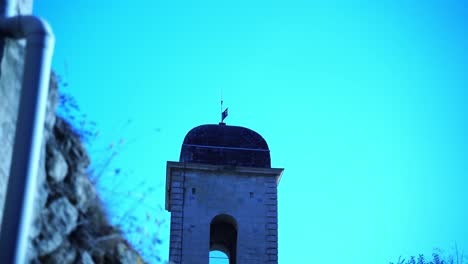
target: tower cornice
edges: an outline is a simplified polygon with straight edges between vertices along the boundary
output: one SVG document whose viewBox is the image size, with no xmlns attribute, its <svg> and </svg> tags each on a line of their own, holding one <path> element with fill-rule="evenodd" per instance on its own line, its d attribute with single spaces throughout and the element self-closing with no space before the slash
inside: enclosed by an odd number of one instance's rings
<svg viewBox="0 0 468 264">
<path fill-rule="evenodd" d="M 216 165 L 200 163 L 191 163 L 183 162 L 167 161 L 166 172 L 166 196 L 165 209 L 170 211 L 170 198 L 172 178 L 173 171 L 180 170 L 204 171 L 219 172 L 225 174 L 231 173 L 237 175 L 244 175 L 248 177 L 249 175 L 262 176 L 269 176 L 274 177 L 277 185 L 279 184 L 284 168 L 272 168 L 252 167 L 240 166 L 220 165 Z"/>
</svg>

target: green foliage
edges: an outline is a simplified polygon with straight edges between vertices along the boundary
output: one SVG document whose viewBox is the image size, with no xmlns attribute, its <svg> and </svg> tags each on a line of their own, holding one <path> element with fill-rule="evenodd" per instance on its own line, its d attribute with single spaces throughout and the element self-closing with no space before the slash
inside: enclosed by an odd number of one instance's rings
<svg viewBox="0 0 468 264">
<path fill-rule="evenodd" d="M 438 252 L 433 253 L 431 258 L 427 258 L 422 254 L 420 254 L 417 258 L 414 256 L 412 256 L 408 259 L 402 259 L 400 256 L 397 262 L 389 262 L 389 264 L 468 264 L 468 262 L 463 254 L 459 252 L 457 247 L 455 247 L 455 251 L 453 254 L 446 257 L 442 257 L 441 254 L 440 250 L 434 250 Z"/>
</svg>

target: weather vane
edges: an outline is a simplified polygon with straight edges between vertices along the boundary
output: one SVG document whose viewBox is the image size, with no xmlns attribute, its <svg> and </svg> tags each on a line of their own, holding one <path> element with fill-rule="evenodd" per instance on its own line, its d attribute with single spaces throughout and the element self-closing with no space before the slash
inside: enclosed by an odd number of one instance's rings
<svg viewBox="0 0 468 264">
<path fill-rule="evenodd" d="M 222 87 L 221 89 L 221 122 L 218 124 L 223 125 L 225 125 L 224 120 L 228 115 L 228 108 L 227 108 L 223 110 L 223 98 Z"/>
</svg>

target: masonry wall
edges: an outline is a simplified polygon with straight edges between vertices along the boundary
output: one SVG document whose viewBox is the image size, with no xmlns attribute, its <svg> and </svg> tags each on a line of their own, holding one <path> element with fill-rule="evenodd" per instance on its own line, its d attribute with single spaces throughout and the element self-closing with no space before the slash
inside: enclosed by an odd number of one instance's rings
<svg viewBox="0 0 468 264">
<path fill-rule="evenodd" d="M 11 160 L 19 102 L 19 98 L 21 90 L 21 80 L 24 66 L 25 44 L 24 40 L 18 40 L 6 39 L 1 47 L 0 80 L 0 153 L 1 160 L 0 163 L 0 209 L 4 208 L 3 206 Z M 55 119 L 54 111 L 57 101 L 57 90 L 55 85 L 49 94 L 47 106 L 47 113 L 45 123 L 45 134 L 47 138 L 50 134 Z M 17 5 L 11 9 L 23 14 L 31 14 L 32 1 L 26 0 L 16 1 Z M 45 177 L 44 148 L 41 154 L 40 171 L 38 175 L 39 182 L 43 181 Z M 5 5 L 6 0 L 0 0 L 0 5 Z M 44 201 L 39 201 L 39 205 L 36 201 L 35 207 L 39 206 Z M 1 225 L 1 217 L 4 210 L 0 210 L 0 223 Z"/>
<path fill-rule="evenodd" d="M 247 264 L 266 263 L 277 263 L 278 246 L 277 231 L 278 226 L 277 217 L 277 189 L 276 178 L 271 175 L 255 175 L 248 173 L 241 173 L 233 171 L 212 171 L 188 169 L 172 170 L 171 203 L 171 230 L 170 261 L 177 263 L 208 263 L 209 256 L 210 224 L 213 218 L 220 214 L 229 214 L 237 221 L 238 227 L 237 250 L 237 263 Z"/>
<path fill-rule="evenodd" d="M 74 132 L 72 127 L 54 113 L 58 103 L 58 85 L 55 77 L 52 73 L 49 89 L 43 141 L 37 181 L 38 185 L 34 207 L 34 219 L 29 237 L 27 263 L 52 263 L 62 264 L 83 263 L 87 264 L 100 263 L 142 263 L 141 258 L 129 245 L 120 232 L 113 227 L 109 225 L 100 202 L 86 172 L 87 167 L 90 161 L 78 135 Z M 0 62 L 0 231 L 9 174 L 21 88 L 21 82 L 24 63 L 25 41 L 5 39 L 4 45 L 0 46 L 1 50 Z M 13 9 L 22 14 L 31 14 L 32 1 L 26 0 L 16 0 L 17 6 Z"/>
</svg>

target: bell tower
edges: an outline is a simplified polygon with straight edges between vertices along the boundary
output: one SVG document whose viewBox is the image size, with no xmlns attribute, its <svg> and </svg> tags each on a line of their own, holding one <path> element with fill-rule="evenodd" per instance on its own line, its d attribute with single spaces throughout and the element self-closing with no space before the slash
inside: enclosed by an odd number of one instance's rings
<svg viewBox="0 0 468 264">
<path fill-rule="evenodd" d="M 257 133 L 244 127 L 230 126 L 221 123 L 217 125 L 204 125 L 193 128 L 185 137 L 181 150 L 179 162 L 167 161 L 166 186 L 166 208 L 171 214 L 169 262 L 177 264 L 208 264 L 210 251 L 218 250 L 226 254 L 230 264 L 278 263 L 278 253 L 277 186 L 284 169 L 271 168 L 270 153 L 266 141 Z"/>
</svg>

